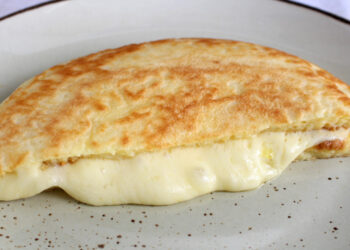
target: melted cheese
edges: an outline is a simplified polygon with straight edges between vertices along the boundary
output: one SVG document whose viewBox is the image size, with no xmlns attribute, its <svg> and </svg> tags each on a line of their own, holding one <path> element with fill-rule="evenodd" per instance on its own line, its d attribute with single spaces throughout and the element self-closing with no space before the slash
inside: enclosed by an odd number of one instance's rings
<svg viewBox="0 0 350 250">
<path fill-rule="evenodd" d="M 178 148 L 168 151 L 137 154 L 134 158 L 120 160 L 83 158 L 74 163 L 59 167 L 50 167 L 44 170 L 40 166 L 36 167 L 30 166 L 20 169 L 14 174 L 8 174 L 0 179 L 0 200 L 8 200 L 31 196 L 51 187 L 59 187 L 78 200 L 89 204 L 96 205 L 126 204 L 128 203 L 158 205 L 170 204 L 183 201 L 210 192 L 219 190 L 226 191 L 242 191 L 256 188 L 265 182 L 277 176 L 306 149 L 326 140 L 343 139 L 347 136 L 348 130 L 333 131 L 319 130 L 320 131 L 290 133 L 278 132 L 263 133 L 250 139 L 233 140 L 222 143 L 199 147 Z"/>
</svg>

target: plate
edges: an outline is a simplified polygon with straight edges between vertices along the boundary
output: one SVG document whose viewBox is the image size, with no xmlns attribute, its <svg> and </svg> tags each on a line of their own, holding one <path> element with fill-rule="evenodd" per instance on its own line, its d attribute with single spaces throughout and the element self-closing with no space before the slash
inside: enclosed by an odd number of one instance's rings
<svg viewBox="0 0 350 250">
<path fill-rule="evenodd" d="M 23 247 L 44 249 L 53 247 L 61 249 L 79 248 L 86 249 L 146 248 L 151 249 L 281 249 L 303 248 L 308 249 L 341 249 L 350 248 L 350 203 L 348 196 L 350 189 L 350 159 L 332 159 L 292 164 L 281 176 L 258 189 L 250 192 L 208 194 L 190 201 L 170 206 L 151 207 L 147 206 L 123 206 L 93 207 L 76 202 L 61 191 L 48 191 L 28 199 L 9 202 L 0 202 L 0 249 L 10 249 Z M 176 0 L 164 1 L 160 0 L 102 1 L 84 0 L 58 2 L 11 17 L 0 22 L 0 100 L 4 99 L 23 81 L 56 64 L 103 49 L 116 47 L 127 44 L 172 37 L 209 37 L 248 41 L 276 48 L 302 57 L 326 69 L 344 81 L 350 83 L 350 26 L 322 14 L 279 1 L 255 0 L 246 1 Z"/>
</svg>

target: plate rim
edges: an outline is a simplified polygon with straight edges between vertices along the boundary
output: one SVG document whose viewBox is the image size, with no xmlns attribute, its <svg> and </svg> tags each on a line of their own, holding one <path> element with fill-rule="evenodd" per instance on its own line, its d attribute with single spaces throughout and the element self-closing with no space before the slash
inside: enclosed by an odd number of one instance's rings
<svg viewBox="0 0 350 250">
<path fill-rule="evenodd" d="M 17 16 L 20 14 L 21 14 L 34 10 L 50 5 L 61 2 L 66 1 L 68 0 L 48 0 L 48 1 L 33 5 L 34 6 L 25 7 L 27 8 L 20 9 L 16 11 L 5 15 L 6 16 L 0 17 L 0 22 L 10 18 L 13 17 Z"/>
<path fill-rule="evenodd" d="M 344 18 L 337 15 L 312 6 L 297 2 L 295 2 L 288 0 L 273 0 L 282 3 L 292 5 L 301 8 L 307 9 L 310 13 L 313 12 L 336 20 L 342 23 L 349 24 L 350 24 L 350 20 L 348 20 Z M 23 14 L 28 12 L 31 11 L 54 4 L 62 2 L 70 2 L 67 0 L 50 0 L 45 2 L 34 5 L 14 12 L 6 15 L 2 17 L 0 17 L 0 22 L 1 22 L 10 18 L 18 16 L 19 14 Z"/>
</svg>

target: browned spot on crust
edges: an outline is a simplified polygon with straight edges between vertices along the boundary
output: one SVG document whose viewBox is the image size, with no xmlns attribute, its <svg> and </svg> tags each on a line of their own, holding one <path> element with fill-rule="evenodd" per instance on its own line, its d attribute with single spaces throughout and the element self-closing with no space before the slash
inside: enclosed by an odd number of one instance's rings
<svg viewBox="0 0 350 250">
<path fill-rule="evenodd" d="M 133 112 L 131 114 L 122 118 L 117 120 L 116 122 L 119 123 L 131 123 L 137 120 L 141 119 L 150 115 L 150 112 L 143 113 Z"/>
<path fill-rule="evenodd" d="M 161 82 L 156 81 L 158 82 L 153 82 L 150 86 L 151 88 L 155 88 L 159 87 L 160 83 Z"/>
<path fill-rule="evenodd" d="M 78 161 L 81 157 L 69 157 L 66 159 L 58 159 L 46 160 L 42 162 L 42 166 L 44 169 L 48 167 L 61 167 L 67 164 L 73 164 Z"/>
<path fill-rule="evenodd" d="M 125 145 L 129 143 L 129 137 L 126 135 L 124 135 L 121 140 L 121 142 L 124 146 Z"/>
<path fill-rule="evenodd" d="M 24 153 L 24 154 L 17 156 L 19 157 L 15 159 L 13 159 L 14 165 L 12 166 L 12 170 L 13 170 L 18 166 L 19 166 L 23 163 L 25 159 L 28 155 L 28 153 Z M 13 155 L 11 156 L 14 157 L 18 157 L 14 155 Z"/>
<path fill-rule="evenodd" d="M 107 125 L 103 123 L 99 125 L 98 132 L 101 133 L 105 132 L 108 126 L 109 125 Z"/>
<path fill-rule="evenodd" d="M 335 131 L 341 129 L 347 129 L 345 127 L 337 126 L 336 127 L 331 125 L 326 125 L 323 127 L 321 128 L 329 131 Z"/>
<path fill-rule="evenodd" d="M 339 139 L 337 139 L 333 140 L 325 141 L 315 146 L 316 149 L 319 150 L 342 150 L 344 147 L 345 143 L 344 141 Z"/>
<path fill-rule="evenodd" d="M 317 76 L 314 72 L 310 71 L 307 69 L 303 70 L 301 69 L 297 69 L 296 72 L 304 77 L 312 78 L 313 77 Z"/>
<path fill-rule="evenodd" d="M 138 91 L 134 93 L 128 90 L 129 89 L 124 89 L 124 91 L 125 95 L 132 99 L 137 100 L 143 97 L 143 95 L 145 91 L 145 89 L 138 90 Z"/>
<path fill-rule="evenodd" d="M 109 108 L 105 105 L 97 101 L 94 103 L 94 108 L 95 106 L 96 110 L 100 111 L 104 111 L 108 109 Z"/>
<path fill-rule="evenodd" d="M 285 60 L 287 63 L 290 63 L 295 65 L 296 64 L 302 65 L 305 64 L 304 61 L 301 60 L 297 58 L 289 58 Z"/>
<path fill-rule="evenodd" d="M 198 44 L 203 44 L 207 46 L 213 46 L 219 44 L 221 41 L 211 39 L 201 38 L 203 39 L 199 39 L 195 42 Z"/>
</svg>

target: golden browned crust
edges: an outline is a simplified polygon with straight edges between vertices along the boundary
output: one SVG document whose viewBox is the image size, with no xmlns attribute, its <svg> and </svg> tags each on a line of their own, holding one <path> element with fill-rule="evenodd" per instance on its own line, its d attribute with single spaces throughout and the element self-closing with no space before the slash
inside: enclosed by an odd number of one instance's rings
<svg viewBox="0 0 350 250">
<path fill-rule="evenodd" d="M 23 84 L 7 99 L 0 105 L 0 173 L 11 172 L 20 165 L 37 164 L 50 160 L 89 155 L 108 154 L 130 156 L 138 152 L 222 141 L 232 138 L 242 138 L 265 131 L 287 130 L 291 131 L 338 127 L 349 127 L 350 109 L 349 86 L 319 67 L 297 57 L 274 49 L 242 42 L 210 39 L 171 39 L 147 43 L 130 45 L 115 49 L 110 49 L 80 58 L 64 64 L 53 67 Z"/>
</svg>

